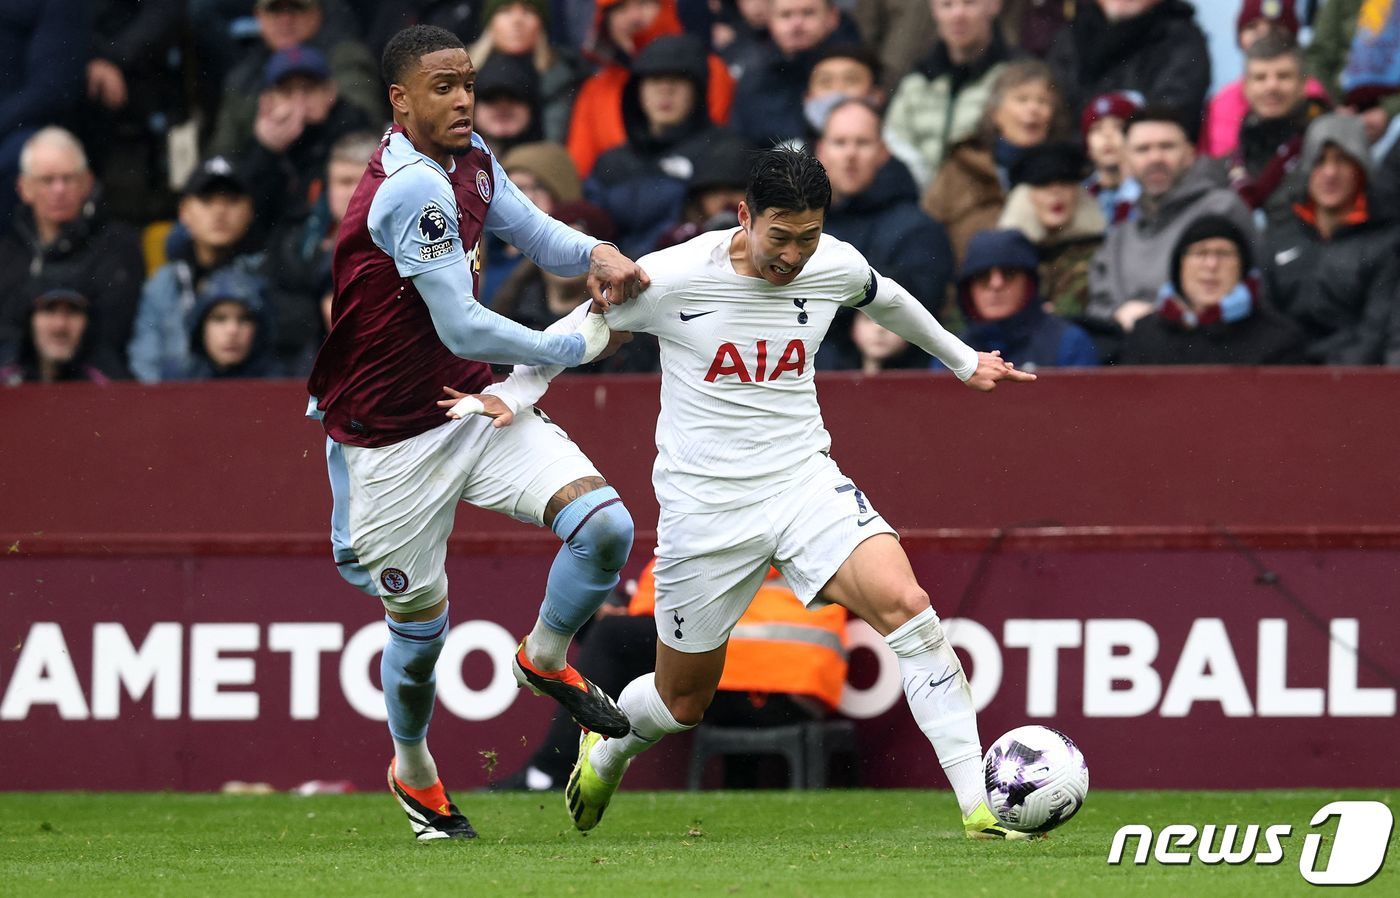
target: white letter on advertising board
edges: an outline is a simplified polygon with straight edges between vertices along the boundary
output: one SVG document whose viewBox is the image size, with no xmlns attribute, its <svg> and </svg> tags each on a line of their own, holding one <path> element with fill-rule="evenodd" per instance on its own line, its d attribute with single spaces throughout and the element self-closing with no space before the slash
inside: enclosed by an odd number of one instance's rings
<svg viewBox="0 0 1400 898">
<path fill-rule="evenodd" d="M 1319 717 L 1323 715 L 1324 703 L 1323 689 L 1318 688 L 1292 688 L 1287 685 L 1288 633 L 1287 621 L 1283 619 L 1263 619 L 1259 621 L 1258 642 L 1256 701 L 1257 712 L 1260 717 Z"/>
<path fill-rule="evenodd" d="M 484 620 L 472 620 L 451 629 L 438 662 L 438 697 L 446 709 L 462 719 L 476 721 L 494 719 L 510 707 L 519 691 L 511 667 L 518 641 L 499 624 Z M 462 677 L 462 666 L 467 655 L 474 651 L 484 652 L 490 659 L 493 675 L 485 688 L 477 691 L 467 686 Z"/>
<path fill-rule="evenodd" d="M 251 652 L 259 648 L 259 626 L 251 623 L 201 623 L 190 627 L 190 684 L 189 715 L 191 720 L 254 720 L 258 717 L 259 697 L 255 691 L 224 691 L 222 687 L 252 685 L 255 680 L 255 663 L 253 658 L 225 658 L 223 652 Z"/>
<path fill-rule="evenodd" d="M 61 718 L 68 720 L 79 720 L 88 718 L 88 709 L 59 624 L 51 622 L 39 622 L 32 625 L 22 647 L 0 707 L 0 720 L 23 720 L 34 705 L 49 704 L 55 705 Z"/>
<path fill-rule="evenodd" d="M 1027 715 L 1034 717 L 1050 717 L 1057 713 L 1059 649 L 1078 648 L 1082 643 L 1082 624 L 1076 620 L 1013 620 L 1005 621 L 1003 643 L 1007 648 L 1027 648 Z"/>
<path fill-rule="evenodd" d="M 149 690 L 153 718 L 160 720 L 178 719 L 180 715 L 182 655 L 182 625 L 173 621 L 152 624 L 138 651 L 133 645 L 124 624 L 114 623 L 95 623 L 93 633 L 92 709 L 94 719 L 118 719 L 123 689 L 132 701 L 139 701 Z"/>
<path fill-rule="evenodd" d="M 1218 701 L 1227 717 L 1247 717 L 1253 715 L 1253 707 L 1223 620 L 1206 618 L 1194 621 L 1184 645 L 1160 711 L 1162 717 L 1186 717 L 1193 704 L 1199 701 Z"/>
<path fill-rule="evenodd" d="M 339 650 L 343 643 L 343 626 L 338 623 L 275 623 L 270 625 L 268 633 L 268 648 L 273 651 L 285 651 L 290 653 L 290 715 L 293 720 L 315 720 L 319 715 L 320 675 L 320 659 L 323 652 Z"/>
<path fill-rule="evenodd" d="M 350 707 L 365 718 L 381 721 L 387 720 L 387 712 L 382 691 L 375 687 L 369 676 L 371 664 L 375 664 L 387 641 L 387 627 L 382 621 L 365 625 L 350 638 L 341 654 L 339 676 L 342 693 Z"/>
<path fill-rule="evenodd" d="M 1330 625 L 1328 696 L 1329 701 L 1328 714 L 1339 717 L 1394 717 L 1396 710 L 1396 691 L 1390 687 L 1358 688 L 1358 651 L 1360 640 L 1358 619 L 1332 619 Z"/>
<path fill-rule="evenodd" d="M 1159 641 L 1155 631 L 1147 622 L 1131 619 L 1087 620 L 1084 632 L 1084 715 L 1090 717 L 1128 717 L 1145 715 L 1154 708 L 1161 694 L 1161 679 L 1151 665 L 1158 653 Z M 1114 689 L 1116 680 L 1129 684 L 1126 689 Z M 1125 654 L 1115 654 L 1115 648 L 1127 648 Z"/>
</svg>

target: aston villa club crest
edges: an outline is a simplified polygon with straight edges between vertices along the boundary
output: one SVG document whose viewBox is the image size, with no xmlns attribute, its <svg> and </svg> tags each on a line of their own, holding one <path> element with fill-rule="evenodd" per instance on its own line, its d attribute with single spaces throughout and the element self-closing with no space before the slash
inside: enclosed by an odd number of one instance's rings
<svg viewBox="0 0 1400 898">
<path fill-rule="evenodd" d="M 485 202 L 489 203 L 491 199 L 492 186 L 490 178 L 484 170 L 479 170 L 476 175 L 476 186 L 480 195 Z"/>
<path fill-rule="evenodd" d="M 392 594 L 401 594 L 408 589 L 408 578 L 404 572 L 396 568 L 387 568 L 382 573 L 380 579 L 381 584 L 386 591 Z"/>
</svg>

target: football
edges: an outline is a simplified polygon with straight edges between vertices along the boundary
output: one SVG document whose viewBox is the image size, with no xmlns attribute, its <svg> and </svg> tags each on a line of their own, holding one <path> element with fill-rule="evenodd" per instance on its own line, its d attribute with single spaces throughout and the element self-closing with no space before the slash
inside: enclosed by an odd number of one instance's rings
<svg viewBox="0 0 1400 898">
<path fill-rule="evenodd" d="M 1073 741 L 1058 731 L 1044 726 L 1030 725 L 1012 729 L 993 743 L 984 757 L 985 784 L 989 808 L 1001 823 L 1009 829 L 1026 833 L 1046 832 L 1066 822 L 1080 809 L 1087 795 L 1089 778 L 1087 765 L 1083 755 Z"/>
</svg>

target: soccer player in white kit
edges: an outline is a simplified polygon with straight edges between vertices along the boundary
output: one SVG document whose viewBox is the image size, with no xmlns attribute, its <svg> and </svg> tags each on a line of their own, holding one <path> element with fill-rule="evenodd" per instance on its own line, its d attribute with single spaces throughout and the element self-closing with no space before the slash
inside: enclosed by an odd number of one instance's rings
<svg viewBox="0 0 1400 898">
<path fill-rule="evenodd" d="M 618 739 L 585 732 L 566 791 L 567 806 L 578 830 L 597 825 L 631 759 L 669 733 L 689 730 L 699 723 L 721 679 L 728 636 L 773 564 L 808 607 L 837 602 L 880 632 L 898 657 L 908 706 L 933 746 L 957 796 L 966 833 L 971 838 L 1023 838 L 998 825 L 986 805 L 975 713 L 966 676 L 890 525 L 829 456 L 830 442 L 817 402 L 812 361 L 839 307 L 851 305 L 936 357 L 969 386 L 986 392 L 1002 381 L 1033 381 L 995 353 L 979 353 L 952 336 L 903 288 L 873 271 L 857 249 L 822 232 L 831 187 L 821 163 L 806 153 L 780 148 L 759 154 L 736 229 L 706 234 L 638 260 L 652 283 L 636 300 L 607 312 L 607 322 L 614 331 L 644 331 L 659 337 L 662 367 L 661 406 L 653 480 L 660 507 L 656 572 L 657 671 L 630 682 L 617 701 L 631 721 L 631 734 Z M 557 368 L 517 368 L 503 386 L 523 405 L 536 400 Z"/>
</svg>

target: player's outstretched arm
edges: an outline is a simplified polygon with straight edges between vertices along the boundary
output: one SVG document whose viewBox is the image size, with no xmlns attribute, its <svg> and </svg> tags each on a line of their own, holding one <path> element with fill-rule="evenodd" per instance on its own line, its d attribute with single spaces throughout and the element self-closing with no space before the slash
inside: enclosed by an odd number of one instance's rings
<svg viewBox="0 0 1400 898">
<path fill-rule="evenodd" d="M 439 338 L 458 357 L 499 364 L 514 364 L 574 366 L 595 358 L 607 345 L 607 328 L 598 314 L 596 324 L 571 333 L 552 333 L 536 331 L 510 320 L 477 303 L 472 296 L 470 272 L 464 261 L 414 275 L 413 282 L 428 307 Z"/>
</svg>

